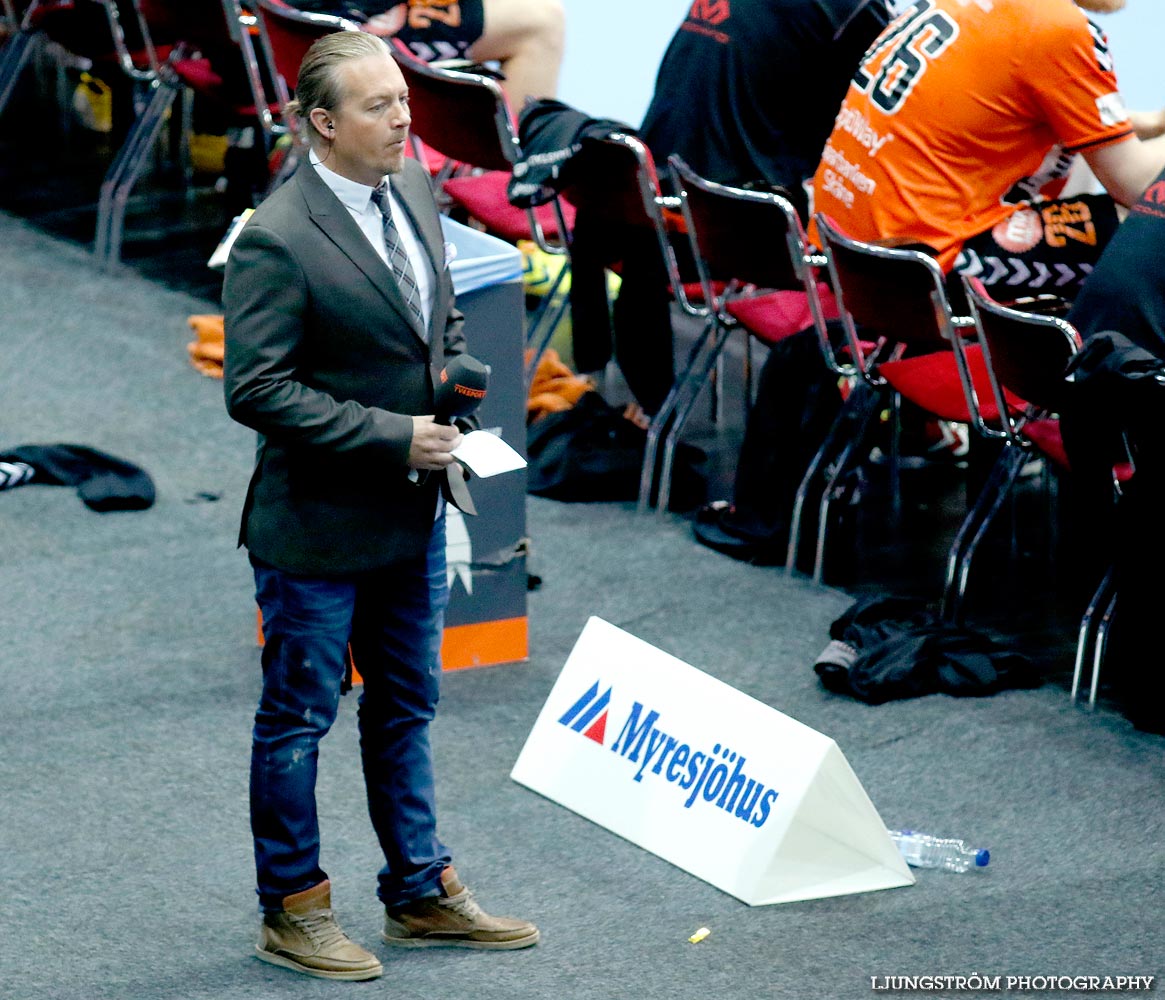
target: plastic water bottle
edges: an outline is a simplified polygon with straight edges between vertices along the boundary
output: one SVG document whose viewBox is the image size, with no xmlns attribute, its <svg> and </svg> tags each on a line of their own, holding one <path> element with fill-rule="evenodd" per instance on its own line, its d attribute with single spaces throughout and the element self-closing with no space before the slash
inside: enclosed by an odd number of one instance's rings
<svg viewBox="0 0 1165 1000">
<path fill-rule="evenodd" d="M 913 867 L 937 869 L 961 873 L 971 869 L 985 867 L 989 863 L 990 855 L 988 850 L 969 847 L 962 839 L 942 838 L 909 830 L 895 831 L 887 831 L 907 864 Z"/>
</svg>

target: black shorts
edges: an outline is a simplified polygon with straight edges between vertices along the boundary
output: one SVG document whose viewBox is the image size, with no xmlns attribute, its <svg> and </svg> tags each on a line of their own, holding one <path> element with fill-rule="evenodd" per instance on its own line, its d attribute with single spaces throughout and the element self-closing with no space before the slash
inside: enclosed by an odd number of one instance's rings
<svg viewBox="0 0 1165 1000">
<path fill-rule="evenodd" d="M 468 50 L 481 36 L 484 30 L 484 0 L 410 0 L 406 25 L 397 35 L 420 60 L 430 62 L 454 59 L 466 59 Z"/>
<path fill-rule="evenodd" d="M 1119 220 L 1113 200 L 1107 195 L 1082 195 L 1077 197 L 1048 200 L 1020 208 L 1011 216 L 991 229 L 967 240 L 954 266 L 958 274 L 978 277 L 995 299 L 1002 301 L 1049 292 L 1071 300 L 1118 228 Z"/>
</svg>

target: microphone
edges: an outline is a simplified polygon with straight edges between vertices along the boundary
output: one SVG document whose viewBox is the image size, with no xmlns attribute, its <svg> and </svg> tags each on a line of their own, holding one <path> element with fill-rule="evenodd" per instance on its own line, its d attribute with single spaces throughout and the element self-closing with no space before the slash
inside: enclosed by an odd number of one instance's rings
<svg viewBox="0 0 1165 1000">
<path fill-rule="evenodd" d="M 456 418 L 466 416 L 475 411 L 485 397 L 488 385 L 490 369 L 476 358 L 462 353 L 450 360 L 440 374 L 440 381 L 434 393 L 435 407 L 434 418 L 437 423 L 451 425 Z M 462 476 L 453 475 L 446 479 L 451 496 L 457 507 L 465 514 L 476 515 L 476 509 Z M 423 483 L 428 479 L 428 471 L 423 471 L 417 481 Z"/>
<path fill-rule="evenodd" d="M 481 404 L 487 392 L 490 368 L 471 355 L 461 354 L 450 360 L 440 374 L 440 382 L 435 391 L 435 422 L 450 425 L 455 418 L 469 415 Z"/>
</svg>

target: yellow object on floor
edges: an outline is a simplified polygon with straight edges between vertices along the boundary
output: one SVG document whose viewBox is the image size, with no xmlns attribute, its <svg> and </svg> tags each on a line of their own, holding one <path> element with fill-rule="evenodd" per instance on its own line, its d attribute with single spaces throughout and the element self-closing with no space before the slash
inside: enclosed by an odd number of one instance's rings
<svg viewBox="0 0 1165 1000">
<path fill-rule="evenodd" d="M 188 138 L 189 155 L 192 168 L 197 172 L 221 176 L 225 169 L 225 156 L 229 145 L 227 136 L 198 133 L 191 133 Z"/>
<path fill-rule="evenodd" d="M 553 285 L 555 279 L 567 261 L 566 255 L 556 255 L 547 253 L 539 248 L 535 242 L 530 240 L 518 240 L 517 246 L 523 257 L 523 284 L 527 294 L 543 297 Z M 570 278 L 568 273 L 557 290 L 557 294 L 565 294 L 570 289 Z"/>
<path fill-rule="evenodd" d="M 73 107 L 77 117 L 84 127 L 99 133 L 109 133 L 112 129 L 112 91 L 104 81 L 86 72 L 82 72 L 78 84 L 73 93 Z"/>
</svg>

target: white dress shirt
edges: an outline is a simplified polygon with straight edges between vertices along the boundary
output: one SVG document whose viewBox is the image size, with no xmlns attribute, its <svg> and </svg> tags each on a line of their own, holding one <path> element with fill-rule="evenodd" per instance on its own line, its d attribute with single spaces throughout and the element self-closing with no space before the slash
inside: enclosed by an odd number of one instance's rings
<svg viewBox="0 0 1165 1000">
<path fill-rule="evenodd" d="M 319 175 L 349 212 L 374 249 L 391 272 L 383 235 L 383 216 L 372 199 L 373 188 L 347 178 L 329 169 L 312 149 L 310 153 L 310 161 Z M 431 319 L 435 284 L 433 266 L 414 229 L 408 213 L 394 195 L 390 175 L 384 178 L 388 190 L 393 219 L 403 247 L 409 259 L 419 291 L 427 341 Z"/>
</svg>

